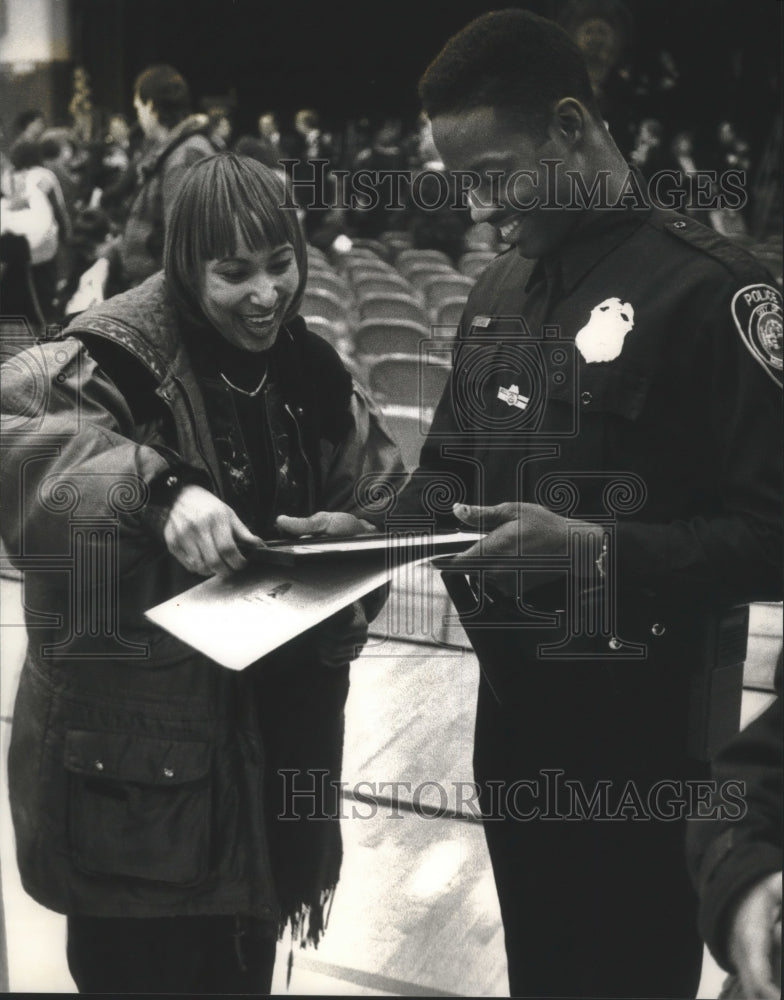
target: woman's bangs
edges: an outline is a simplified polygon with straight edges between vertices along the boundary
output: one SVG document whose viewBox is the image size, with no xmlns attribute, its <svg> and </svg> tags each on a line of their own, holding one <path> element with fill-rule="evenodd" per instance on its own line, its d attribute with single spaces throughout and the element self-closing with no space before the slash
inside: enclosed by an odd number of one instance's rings
<svg viewBox="0 0 784 1000">
<path fill-rule="evenodd" d="M 244 172 L 244 176 L 219 174 L 210 192 L 204 191 L 205 201 L 199 214 L 201 221 L 198 254 L 201 259 L 219 259 L 234 255 L 237 251 L 239 239 L 251 250 L 276 247 L 286 243 L 296 246 L 294 226 L 298 225 L 295 218 L 288 219 L 286 215 L 288 209 L 281 207 L 285 193 L 282 183 L 279 192 L 267 186 L 255 173 Z"/>
</svg>

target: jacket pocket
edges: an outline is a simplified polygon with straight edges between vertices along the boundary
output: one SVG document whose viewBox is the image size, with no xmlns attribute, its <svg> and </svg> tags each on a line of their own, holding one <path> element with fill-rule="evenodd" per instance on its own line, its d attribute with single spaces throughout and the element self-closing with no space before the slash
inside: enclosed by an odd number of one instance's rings
<svg viewBox="0 0 784 1000">
<path fill-rule="evenodd" d="M 207 875 L 209 860 L 211 813 L 210 745 L 204 742 L 173 740 L 122 733 L 68 730 L 65 742 L 65 765 L 69 780 L 68 807 L 68 833 L 72 858 L 77 867 L 92 874 L 122 876 L 179 885 L 195 885 Z"/>
</svg>

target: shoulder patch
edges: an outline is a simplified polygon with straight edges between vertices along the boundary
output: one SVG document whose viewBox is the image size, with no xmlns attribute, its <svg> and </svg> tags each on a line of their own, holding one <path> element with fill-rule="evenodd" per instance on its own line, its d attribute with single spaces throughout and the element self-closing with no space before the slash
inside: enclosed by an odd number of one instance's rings
<svg viewBox="0 0 784 1000">
<path fill-rule="evenodd" d="M 733 297 L 731 307 L 734 322 L 745 344 L 754 358 L 763 366 L 773 380 L 780 386 L 784 385 L 783 370 L 784 366 L 782 350 L 782 295 L 776 288 L 766 284 L 752 284 L 740 289 Z"/>
</svg>

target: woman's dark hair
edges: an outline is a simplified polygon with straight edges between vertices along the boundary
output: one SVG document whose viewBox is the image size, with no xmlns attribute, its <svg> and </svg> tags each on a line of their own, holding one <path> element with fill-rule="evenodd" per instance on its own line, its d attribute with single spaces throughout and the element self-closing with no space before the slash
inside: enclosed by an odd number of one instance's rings
<svg viewBox="0 0 784 1000">
<path fill-rule="evenodd" d="M 11 146 L 9 153 L 9 159 L 14 169 L 20 170 L 42 165 L 41 147 L 39 143 L 31 140 L 19 139 Z"/>
<path fill-rule="evenodd" d="M 427 69 L 419 83 L 419 96 L 429 117 L 486 106 L 510 113 L 516 117 L 529 117 L 540 124 L 546 122 L 558 101 L 565 97 L 577 98 L 598 120 L 599 116 L 582 53 L 563 29 L 553 22 L 521 9 L 509 9 L 487 13 L 474 20 L 449 40 Z"/>
<path fill-rule="evenodd" d="M 229 152 L 222 152 L 199 161 L 190 168 L 176 197 L 167 223 L 164 253 L 164 269 L 169 290 L 175 304 L 187 320 L 204 323 L 204 315 L 200 302 L 204 266 L 207 261 L 227 257 L 236 253 L 240 238 L 251 249 L 272 248 L 289 243 L 293 248 L 299 271 L 299 285 L 285 320 L 297 314 L 307 279 L 307 256 L 305 239 L 283 176 L 254 159 Z"/>
<path fill-rule="evenodd" d="M 185 118 L 190 110 L 190 95 L 188 85 L 179 72 L 169 65 L 162 64 L 149 67 L 138 76 L 134 84 L 133 93 L 145 104 L 151 101 L 160 123 L 167 128 L 172 128 Z"/>
</svg>

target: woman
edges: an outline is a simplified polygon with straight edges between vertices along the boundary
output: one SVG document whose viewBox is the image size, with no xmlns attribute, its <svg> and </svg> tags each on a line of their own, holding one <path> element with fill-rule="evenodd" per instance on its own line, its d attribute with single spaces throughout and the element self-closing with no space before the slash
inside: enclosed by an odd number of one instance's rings
<svg viewBox="0 0 784 1000">
<path fill-rule="evenodd" d="M 339 870 L 341 850 L 334 779 L 339 779 L 348 665 L 367 632 L 361 605 L 310 631 L 240 673 L 227 671 L 146 622 L 142 612 L 209 575 L 243 569 L 248 553 L 276 531 L 276 517 L 325 510 L 328 531 L 355 524 L 354 486 L 371 469 L 383 476 L 401 468 L 398 453 L 331 347 L 307 331 L 297 312 L 306 279 L 306 251 L 294 211 L 281 209 L 284 182 L 261 163 L 231 154 L 218 154 L 193 166 L 171 210 L 163 273 L 77 317 L 60 340 L 29 350 L 4 368 L 5 434 L 12 454 L 5 466 L 5 542 L 24 572 L 31 639 L 15 707 L 9 778 L 20 871 L 26 890 L 43 905 L 68 914 L 68 960 L 80 992 L 269 993 L 277 934 L 288 922 L 296 935 L 318 941 Z M 303 822 L 302 816 L 331 816 L 333 821 Z"/>
</svg>

